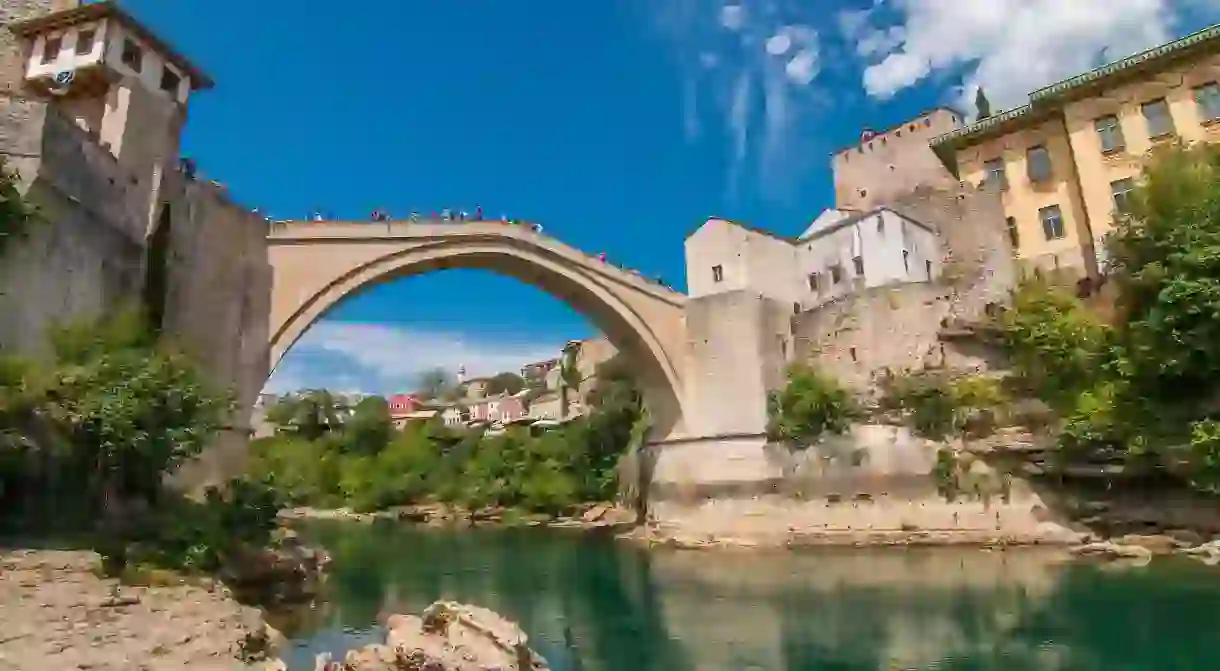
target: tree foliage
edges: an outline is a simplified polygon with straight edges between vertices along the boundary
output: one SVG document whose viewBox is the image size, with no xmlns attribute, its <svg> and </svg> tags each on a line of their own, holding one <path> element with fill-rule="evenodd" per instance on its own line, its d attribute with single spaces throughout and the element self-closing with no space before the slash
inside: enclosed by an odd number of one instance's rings
<svg viewBox="0 0 1220 671">
<path fill-rule="evenodd" d="M 0 255 L 1 257 L 13 242 L 27 234 L 36 217 L 36 210 L 25 202 L 19 189 L 19 175 L 9 167 L 4 156 L 0 156 Z"/>
<path fill-rule="evenodd" d="M 236 484 L 223 493 L 215 490 L 205 502 L 191 501 L 164 488 L 165 478 L 202 451 L 231 408 L 228 395 L 208 388 L 186 356 L 154 338 L 136 312 L 121 311 L 108 319 L 57 329 L 51 337 L 54 360 L 47 365 L 11 358 L 0 363 L 0 526 L 39 534 L 59 530 L 92 535 L 98 549 L 119 567 L 129 562 L 147 562 L 177 568 L 212 570 L 238 543 L 264 543 L 276 516 L 269 489 L 250 483 Z"/>
<path fill-rule="evenodd" d="M 526 381 L 518 374 L 511 372 L 501 372 L 489 379 L 485 391 L 486 395 L 515 394 L 526 388 Z"/>
<path fill-rule="evenodd" d="M 1041 285 L 1023 286 L 1013 311 L 1006 319 L 1006 340 L 1019 372 L 1036 394 L 1061 413 L 1064 423 L 1060 439 L 1065 448 L 1119 447 L 1133 457 L 1152 457 L 1164 464 L 1187 464 L 1186 472 L 1199 487 L 1210 488 L 1217 479 L 1216 421 L 1220 418 L 1220 148 L 1203 145 L 1163 147 L 1153 154 L 1132 197 L 1132 204 L 1108 238 L 1109 268 L 1118 293 L 1117 315 L 1110 325 L 1091 317 L 1075 299 Z"/>
<path fill-rule="evenodd" d="M 450 395 L 458 386 L 453 375 L 444 368 L 438 367 L 421 372 L 417 383 L 418 394 L 425 400 L 439 399 Z"/>
<path fill-rule="evenodd" d="M 823 374 L 808 364 L 795 364 L 788 369 L 786 386 L 768 396 L 768 435 L 770 439 L 785 443 L 796 449 L 805 449 L 819 441 L 826 433 L 839 434 L 847 431 L 853 418 L 858 415 L 858 409 L 852 395 L 832 378 Z"/>
<path fill-rule="evenodd" d="M 284 434 L 256 441 L 252 448 L 251 478 L 267 482 L 290 502 L 327 507 L 348 506 L 365 511 L 432 500 L 474 509 L 489 506 L 508 506 L 530 511 L 559 513 L 582 501 L 610 499 L 614 494 L 616 464 L 640 430 L 644 400 L 625 363 L 614 362 L 599 369 L 597 404 L 589 415 L 568 423 L 562 429 L 534 435 L 524 428 L 511 428 L 495 436 L 478 430 L 450 429 L 434 422 L 409 425 L 400 432 L 391 432 L 387 442 L 361 441 L 360 449 L 353 449 L 353 435 L 364 430 L 363 420 L 355 416 L 340 430 L 310 441 L 300 434 Z"/>
</svg>

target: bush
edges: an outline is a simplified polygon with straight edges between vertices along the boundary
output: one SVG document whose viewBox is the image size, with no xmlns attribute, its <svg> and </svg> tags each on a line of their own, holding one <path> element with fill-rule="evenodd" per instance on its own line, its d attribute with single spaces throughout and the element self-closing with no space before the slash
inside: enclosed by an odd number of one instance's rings
<svg viewBox="0 0 1220 671">
<path fill-rule="evenodd" d="M 880 401 L 882 410 L 898 410 L 907 415 L 914 431 L 922 437 L 939 440 L 956 435 L 970 427 L 975 435 L 988 434 L 996 425 L 996 416 L 1008 401 L 1007 396 L 997 379 L 979 375 L 968 374 L 964 375 L 945 370 L 925 370 L 901 375 L 891 375 L 881 381 L 882 395 Z"/>
<path fill-rule="evenodd" d="M 798 364 L 788 368 L 786 385 L 780 390 L 771 394 L 768 399 L 768 435 L 771 440 L 783 442 L 796 449 L 805 449 L 817 442 L 827 433 L 841 434 L 847 431 L 853 419 L 859 416 L 859 409 L 852 396 L 835 381 L 807 365 Z"/>
</svg>

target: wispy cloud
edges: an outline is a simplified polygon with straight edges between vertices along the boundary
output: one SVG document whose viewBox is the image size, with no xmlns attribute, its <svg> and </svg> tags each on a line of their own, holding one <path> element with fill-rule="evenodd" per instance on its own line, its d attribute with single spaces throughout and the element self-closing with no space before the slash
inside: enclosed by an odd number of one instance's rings
<svg viewBox="0 0 1220 671">
<path fill-rule="evenodd" d="M 953 83 L 945 99 L 971 110 L 975 87 L 983 87 L 994 107 L 1002 109 L 1022 104 L 1030 91 L 1087 70 L 1103 62 L 1120 58 L 1168 40 L 1187 10 L 1214 20 L 1220 13 L 1220 3 L 1210 0 L 974 0 L 970 2 L 946 2 L 942 0 L 879 0 L 866 9 L 844 11 L 838 16 L 841 31 L 864 61 L 863 86 L 869 95 L 884 100 L 904 89 L 931 81 L 937 75 L 948 74 Z"/>
<path fill-rule="evenodd" d="M 716 122 L 728 137 L 730 162 L 726 186 L 731 198 L 736 196 L 744 180 L 754 176 L 765 197 L 780 198 L 787 194 L 797 171 L 789 170 L 788 159 L 805 153 L 796 141 L 796 122 L 803 110 L 817 100 L 819 93 L 813 85 L 822 69 L 821 43 L 818 31 L 799 17 L 809 11 L 801 2 L 773 0 L 747 3 L 731 0 L 665 0 L 654 18 L 673 46 L 684 69 L 682 100 L 684 107 L 684 126 L 688 140 L 702 139 L 701 114 L 715 112 Z"/>
<path fill-rule="evenodd" d="M 267 384 L 268 392 L 283 392 L 306 388 L 322 388 L 373 393 L 390 393 L 413 389 L 423 371 L 439 367 L 455 373 L 463 365 L 470 376 L 490 375 L 504 371 L 516 371 L 524 364 L 557 356 L 564 342 L 482 341 L 460 334 L 370 323 L 322 321 L 314 325 L 289 352 Z"/>
</svg>

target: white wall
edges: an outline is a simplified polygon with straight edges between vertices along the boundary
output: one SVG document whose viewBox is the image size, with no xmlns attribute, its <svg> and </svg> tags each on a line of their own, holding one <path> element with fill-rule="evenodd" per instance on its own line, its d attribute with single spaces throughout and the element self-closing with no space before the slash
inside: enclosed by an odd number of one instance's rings
<svg viewBox="0 0 1220 671">
<path fill-rule="evenodd" d="M 49 31 L 36 37 L 33 43 L 26 69 L 26 77 L 30 79 L 53 76 L 58 72 L 83 68 L 101 62 L 106 44 L 106 35 L 109 22 L 103 21 L 85 23 L 60 30 Z M 76 46 L 82 30 L 95 30 L 95 34 L 92 49 L 84 54 L 76 54 Z M 60 52 L 54 59 L 43 60 L 47 41 L 56 37 L 61 38 Z"/>
<path fill-rule="evenodd" d="M 802 290 L 800 300 L 804 309 L 809 309 L 852 292 L 893 283 L 927 281 L 937 276 L 939 269 L 938 241 L 935 232 L 888 209 L 881 209 L 849 219 L 840 218 L 825 226 L 811 226 L 818 232 L 800 242 L 798 271 Z M 833 282 L 831 268 L 837 265 L 842 269 L 840 282 Z M 854 260 L 856 256 L 862 257 L 864 273 L 860 275 L 856 271 Z M 809 275 L 818 273 L 818 289 L 811 288 Z"/>
<path fill-rule="evenodd" d="M 710 219 L 685 241 L 688 293 L 692 298 L 744 290 L 787 303 L 799 302 L 801 293 L 797 268 L 796 247 L 790 242 L 720 219 Z M 723 279 L 716 282 L 713 269 L 718 266 L 722 269 Z"/>
<path fill-rule="evenodd" d="M 140 39 L 134 32 L 115 22 L 111 22 L 111 28 L 107 31 L 105 63 L 119 73 L 137 78 L 149 89 L 171 97 L 184 106 L 187 103 L 191 89 L 190 77 L 177 67 L 167 62 L 163 54 L 157 52 L 146 42 Z M 142 56 L 140 72 L 136 72 L 121 61 L 125 40 L 130 40 L 139 46 Z M 180 78 L 177 90 L 173 92 L 165 92 L 161 87 L 162 72 L 165 68 L 173 72 Z"/>
<path fill-rule="evenodd" d="M 134 77 L 151 90 L 167 96 L 185 105 L 190 95 L 192 83 L 189 76 L 179 68 L 167 62 L 166 58 L 126 27 L 113 20 L 92 21 L 39 35 L 34 39 L 26 70 L 27 78 L 53 77 L 56 73 L 67 70 L 76 70 L 102 63 L 121 74 Z M 139 45 L 142 55 L 141 67 L 139 74 L 121 62 L 124 41 L 128 39 Z M 84 54 L 76 54 L 76 45 L 82 31 L 96 30 L 92 49 Z M 164 92 L 161 87 L 162 73 L 166 68 L 179 76 L 179 84 L 174 91 Z M 46 42 L 55 37 L 61 38 L 61 47 L 57 58 L 43 61 Z"/>
</svg>

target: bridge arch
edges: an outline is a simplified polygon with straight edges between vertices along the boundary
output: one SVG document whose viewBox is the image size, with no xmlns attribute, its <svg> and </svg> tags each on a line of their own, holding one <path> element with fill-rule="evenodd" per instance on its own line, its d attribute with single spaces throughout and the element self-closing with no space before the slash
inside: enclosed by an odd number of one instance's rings
<svg viewBox="0 0 1220 671">
<path fill-rule="evenodd" d="M 269 236 L 269 258 L 272 270 L 270 368 L 272 373 L 290 348 L 314 322 L 344 298 L 376 284 L 448 268 L 486 269 L 531 284 L 564 302 L 592 321 L 635 367 L 655 418 L 657 435 L 663 437 L 682 432 L 682 401 L 681 348 L 684 344 L 683 311 L 685 296 L 599 261 L 553 239 L 521 227 L 497 223 L 321 223 L 295 222 L 275 224 Z"/>
</svg>

